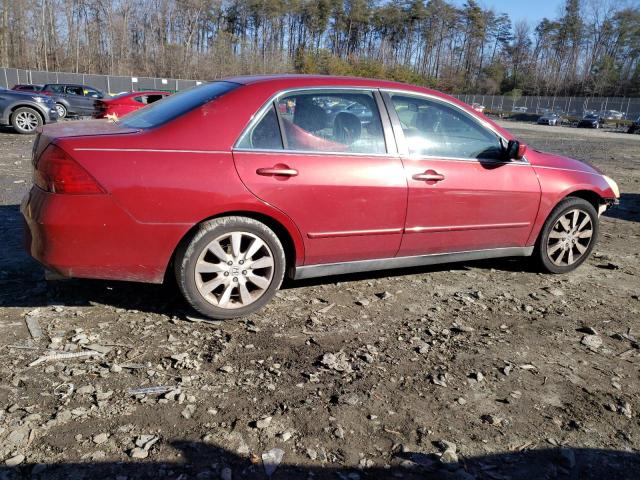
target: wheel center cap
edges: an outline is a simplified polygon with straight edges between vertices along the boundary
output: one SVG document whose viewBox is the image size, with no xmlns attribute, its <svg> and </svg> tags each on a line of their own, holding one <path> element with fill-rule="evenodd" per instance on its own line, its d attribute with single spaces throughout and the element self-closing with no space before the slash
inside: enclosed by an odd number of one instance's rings
<svg viewBox="0 0 640 480">
<path fill-rule="evenodd" d="M 241 271 L 240 267 L 235 265 L 230 268 L 230 270 L 231 274 L 235 276 L 239 275 Z"/>
</svg>

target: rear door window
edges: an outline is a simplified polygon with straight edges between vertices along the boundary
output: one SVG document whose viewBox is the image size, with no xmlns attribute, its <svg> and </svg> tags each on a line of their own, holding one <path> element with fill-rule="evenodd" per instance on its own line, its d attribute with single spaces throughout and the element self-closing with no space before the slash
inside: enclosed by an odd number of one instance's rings
<svg viewBox="0 0 640 480">
<path fill-rule="evenodd" d="M 368 154 L 386 154 L 385 140 L 380 116 L 373 93 L 366 91 L 303 91 L 281 97 L 276 103 L 282 122 L 285 149 L 299 151 L 336 152 Z"/>
<path fill-rule="evenodd" d="M 174 119 L 232 91 L 242 86 L 240 84 L 224 81 L 219 81 L 198 86 L 175 94 L 168 97 L 163 101 L 154 103 L 147 108 L 137 110 L 123 117 L 120 121 L 123 125 L 133 128 L 152 128 L 161 125 Z"/>
</svg>

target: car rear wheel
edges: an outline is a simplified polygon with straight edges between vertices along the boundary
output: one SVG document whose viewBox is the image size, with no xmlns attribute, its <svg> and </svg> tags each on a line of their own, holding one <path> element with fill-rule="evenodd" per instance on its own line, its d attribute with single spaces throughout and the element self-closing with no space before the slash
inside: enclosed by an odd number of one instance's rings
<svg viewBox="0 0 640 480">
<path fill-rule="evenodd" d="M 58 103 L 56 103 L 56 109 L 58 114 L 58 118 L 64 118 L 66 117 L 68 112 L 67 111 L 66 107 L 62 104 Z"/>
<path fill-rule="evenodd" d="M 262 223 L 247 217 L 232 216 L 214 219 L 201 224 L 193 236 L 178 249 L 175 264 L 175 271 L 177 282 L 182 293 L 191 306 L 204 315 L 217 319 L 229 319 L 248 315 L 257 311 L 269 302 L 281 285 L 285 269 L 285 255 L 281 242 L 272 230 Z"/>
<path fill-rule="evenodd" d="M 561 201 L 554 209 L 546 220 L 536 246 L 535 254 L 543 269 L 552 273 L 566 273 L 575 269 L 586 260 L 594 247 L 599 229 L 597 212 L 591 203 L 581 198 L 570 197 Z"/>
<path fill-rule="evenodd" d="M 30 134 L 35 133 L 36 129 L 43 124 L 42 117 L 33 109 L 28 107 L 22 107 L 15 110 L 12 114 L 10 120 L 13 127 L 19 134 Z"/>
</svg>

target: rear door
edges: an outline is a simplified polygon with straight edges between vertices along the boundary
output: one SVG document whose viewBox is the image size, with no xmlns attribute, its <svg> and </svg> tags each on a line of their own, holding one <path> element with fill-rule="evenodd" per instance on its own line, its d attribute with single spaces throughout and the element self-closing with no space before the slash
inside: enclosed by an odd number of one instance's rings
<svg viewBox="0 0 640 480">
<path fill-rule="evenodd" d="M 70 105 L 73 113 L 84 116 L 92 115 L 94 109 L 95 98 L 86 95 L 83 86 L 67 85 L 65 88 L 65 92 L 66 98 Z"/>
<path fill-rule="evenodd" d="M 405 235 L 398 256 L 407 256 L 436 253 L 445 253 L 525 246 L 538 210 L 541 195 L 539 182 L 533 169 L 526 160 L 505 160 L 502 154 L 502 143 L 500 136 L 472 115 L 459 107 L 442 99 L 401 92 L 389 92 L 384 94 L 403 156 L 409 190 Z"/>
<path fill-rule="evenodd" d="M 381 98 L 377 92 L 359 89 L 314 89 L 295 91 L 280 95 L 263 107 L 233 149 L 237 169 L 244 183 L 257 197 L 283 211 L 296 223 L 305 239 L 305 265 L 393 257 L 400 246 L 406 211 L 407 187 L 402 161 L 397 154 L 392 132 Z"/>
</svg>

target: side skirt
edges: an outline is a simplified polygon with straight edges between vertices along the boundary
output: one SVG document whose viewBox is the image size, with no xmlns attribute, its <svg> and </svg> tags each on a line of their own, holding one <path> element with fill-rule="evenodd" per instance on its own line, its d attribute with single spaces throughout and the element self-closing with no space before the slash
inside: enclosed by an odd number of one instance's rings
<svg viewBox="0 0 640 480">
<path fill-rule="evenodd" d="M 393 269 L 458 262 L 506 257 L 523 257 L 532 255 L 534 247 L 514 247 L 447 253 L 381 259 L 363 260 L 358 261 L 304 266 L 296 267 L 292 276 L 294 280 L 309 278 L 388 269 Z"/>
</svg>

